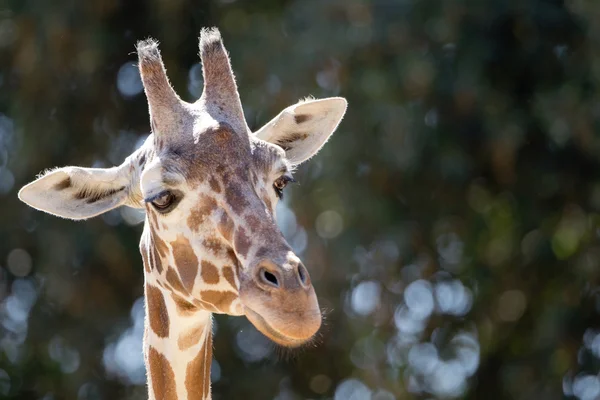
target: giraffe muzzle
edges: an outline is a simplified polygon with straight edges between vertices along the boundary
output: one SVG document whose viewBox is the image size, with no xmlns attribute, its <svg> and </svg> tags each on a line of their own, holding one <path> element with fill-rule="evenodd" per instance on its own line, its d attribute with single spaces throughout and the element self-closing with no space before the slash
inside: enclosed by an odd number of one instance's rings
<svg viewBox="0 0 600 400">
<path fill-rule="evenodd" d="M 299 261 L 285 263 L 282 267 L 269 260 L 262 260 L 252 269 L 256 272 L 248 274 L 242 281 L 240 292 L 240 298 L 245 308 L 245 314 L 257 329 L 276 343 L 288 347 L 297 347 L 311 340 L 320 328 L 322 320 L 317 298 L 307 270 Z"/>
</svg>

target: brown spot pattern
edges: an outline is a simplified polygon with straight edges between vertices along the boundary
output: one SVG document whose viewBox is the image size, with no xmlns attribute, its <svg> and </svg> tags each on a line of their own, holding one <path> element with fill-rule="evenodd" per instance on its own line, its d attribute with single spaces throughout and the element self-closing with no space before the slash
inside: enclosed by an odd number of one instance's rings
<svg viewBox="0 0 600 400">
<path fill-rule="evenodd" d="M 193 288 L 198 271 L 198 259 L 195 254 L 188 239 L 181 235 L 179 235 L 176 241 L 170 243 L 173 249 L 173 257 L 184 287 L 190 292 Z"/>
<path fill-rule="evenodd" d="M 146 244 L 144 244 L 140 246 L 140 252 L 142 256 L 143 262 L 144 267 L 147 273 L 151 273 L 151 268 L 150 263 L 148 257 L 148 249 Z M 143 239 L 142 239 L 142 240 L 146 241 Z"/>
<path fill-rule="evenodd" d="M 161 274 L 163 269 L 162 265 L 162 261 L 156 245 L 153 243 L 154 244 L 152 248 L 154 261 L 153 259 L 153 265 L 157 270 L 159 274 Z"/>
<path fill-rule="evenodd" d="M 190 329 L 190 330 L 180 335 L 178 339 L 178 346 L 180 350 L 184 351 L 198 343 L 201 339 L 206 325 L 198 324 Z"/>
<path fill-rule="evenodd" d="M 177 311 L 178 309 L 178 314 L 182 315 L 183 316 L 190 316 L 194 314 L 197 310 L 197 306 L 193 304 L 174 294 L 171 295 L 171 296 L 176 305 Z"/>
<path fill-rule="evenodd" d="M 213 254 L 218 255 L 222 252 L 223 248 L 219 239 L 215 237 L 209 237 L 205 239 L 204 238 L 203 244 L 205 248 L 213 253 Z"/>
<path fill-rule="evenodd" d="M 221 313 L 229 313 L 231 304 L 237 297 L 238 299 L 238 294 L 231 291 L 222 291 L 206 290 L 201 292 L 201 300 L 212 305 Z"/>
<path fill-rule="evenodd" d="M 198 354 L 188 365 L 186 371 L 185 385 L 188 393 L 188 398 L 207 398 L 210 391 L 210 370 L 212 359 L 212 334 L 210 331 L 210 327 L 206 327 L 208 330 L 202 346 Z"/>
<path fill-rule="evenodd" d="M 237 290 L 237 286 L 235 282 L 235 279 L 233 269 L 231 266 L 225 266 L 222 271 L 223 271 L 223 275 L 227 281 L 232 287 L 233 288 Z"/>
<path fill-rule="evenodd" d="M 168 248 L 166 243 L 156 234 L 154 234 L 153 237 L 154 241 L 154 245 L 155 245 L 159 253 L 162 257 L 166 257 L 168 253 Z"/>
<path fill-rule="evenodd" d="M 210 284 L 217 284 L 220 279 L 217 267 L 213 263 L 203 260 L 201 263 L 201 275 L 204 282 Z"/>
<path fill-rule="evenodd" d="M 225 240 L 231 242 L 235 226 L 232 220 L 227 213 L 223 212 L 220 219 L 218 226 L 219 231 Z"/>
<path fill-rule="evenodd" d="M 269 248 L 262 246 L 264 247 L 261 247 L 256 251 L 255 256 L 257 259 L 264 258 L 269 254 Z"/>
<path fill-rule="evenodd" d="M 227 145 L 230 141 L 233 135 L 235 134 L 231 128 L 231 127 L 225 124 L 220 124 L 213 132 L 217 144 L 221 146 Z"/>
<path fill-rule="evenodd" d="M 233 184 L 226 187 L 225 192 L 225 199 L 228 204 L 231 208 L 236 214 L 241 215 L 248 205 L 248 203 L 244 196 L 243 190 L 242 190 L 240 185 L 236 184 Z"/>
<path fill-rule="evenodd" d="M 167 337 L 169 333 L 169 318 L 164 297 L 160 289 L 154 286 L 146 285 L 146 291 L 147 309 L 150 327 L 157 336 L 161 338 Z"/>
<path fill-rule="evenodd" d="M 174 372 L 169 362 L 164 355 L 160 354 L 154 347 L 150 346 L 147 358 L 148 360 L 153 391 L 155 399 L 168 400 L 177 400 L 175 377 Z"/>
<path fill-rule="evenodd" d="M 169 284 L 173 289 L 175 291 L 180 293 L 187 294 L 187 292 L 183 286 L 179 277 L 177 273 L 172 267 L 168 266 L 167 269 L 166 275 L 166 279 Z"/>
<path fill-rule="evenodd" d="M 265 204 L 270 211 L 273 211 L 273 206 L 271 200 L 270 201 L 269 197 L 265 196 L 264 199 Z"/>
<path fill-rule="evenodd" d="M 202 300 L 197 300 L 197 299 L 193 301 L 195 306 L 196 305 L 199 308 L 203 310 L 214 312 L 218 312 L 217 308 L 211 304 L 206 302 Z"/>
<path fill-rule="evenodd" d="M 231 264 L 235 266 L 235 269 L 237 273 L 239 273 L 240 265 L 240 264 L 237 258 L 233 249 L 229 248 L 227 251 L 226 255 L 229 260 L 230 260 Z"/>
<path fill-rule="evenodd" d="M 246 221 L 250 230 L 254 234 L 260 231 L 261 229 L 261 220 L 255 215 L 249 215 L 246 217 Z"/>
<path fill-rule="evenodd" d="M 246 256 L 250 247 L 250 240 L 245 231 L 243 227 L 239 227 L 236 233 L 235 237 L 235 241 L 234 245 L 238 254 L 239 254 L 243 257 L 247 257 Z"/>
<path fill-rule="evenodd" d="M 217 193 L 221 193 L 221 187 L 219 181 L 213 176 L 211 176 L 209 180 L 209 184 L 212 190 Z"/>
<path fill-rule="evenodd" d="M 192 209 L 190 214 L 187 220 L 187 223 L 191 230 L 197 231 L 200 225 L 203 224 L 213 211 L 217 208 L 217 204 L 214 198 L 207 196 L 202 196 L 198 203 L 196 207 Z"/>
</svg>

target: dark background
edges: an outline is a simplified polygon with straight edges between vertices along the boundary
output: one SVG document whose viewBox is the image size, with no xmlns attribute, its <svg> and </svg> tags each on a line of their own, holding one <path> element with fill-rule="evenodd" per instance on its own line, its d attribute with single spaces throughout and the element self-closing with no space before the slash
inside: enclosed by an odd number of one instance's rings
<svg viewBox="0 0 600 400">
<path fill-rule="evenodd" d="M 0 0 L 0 397 L 15 399 L 143 399 L 145 394 L 141 347 L 142 321 L 142 265 L 137 247 L 143 215 L 126 207 L 85 222 L 65 221 L 34 210 L 17 201 L 17 190 L 47 168 L 66 165 L 107 166 L 118 164 L 149 134 L 147 108 L 136 68 L 135 41 L 151 36 L 158 39 L 171 80 L 183 99 L 195 100 L 203 87 L 196 45 L 202 26 L 219 26 L 231 56 L 249 125 L 255 130 L 302 96 L 344 96 L 350 101 L 346 117 L 322 153 L 297 171 L 300 186 L 292 186 L 278 212 L 282 230 L 309 267 L 322 306 L 328 310 L 327 323 L 317 347 L 282 355 L 242 317 L 217 316 L 213 372 L 213 399 L 510 399 L 600 399 L 600 137 L 598 130 L 600 119 L 600 2 L 589 0 L 331 0 L 231 0 L 211 1 L 169 0 Z"/>
</svg>

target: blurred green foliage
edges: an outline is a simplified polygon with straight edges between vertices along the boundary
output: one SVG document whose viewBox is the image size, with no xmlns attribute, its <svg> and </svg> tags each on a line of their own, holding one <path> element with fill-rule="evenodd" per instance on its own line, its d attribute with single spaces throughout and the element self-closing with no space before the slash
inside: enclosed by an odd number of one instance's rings
<svg viewBox="0 0 600 400">
<path fill-rule="evenodd" d="M 255 130 L 288 105 L 305 96 L 345 96 L 350 104 L 345 120 L 323 151 L 296 173 L 301 185 L 291 190 L 280 214 L 282 228 L 309 268 L 322 306 L 328 310 L 327 323 L 318 345 L 283 360 L 243 318 L 217 317 L 213 387 L 214 399 L 418 399 L 422 398 L 519 399 L 600 399 L 600 133 L 600 97 L 600 3 L 590 0 L 256 0 L 252 1 L 118 0 L 5 0 L 0 3 L 0 296 L 0 397 L 18 399 L 140 399 L 146 396 L 138 361 L 140 303 L 143 275 L 137 244 L 141 231 L 138 215 L 124 209 L 81 223 L 61 220 L 30 209 L 18 201 L 15 192 L 43 169 L 62 165 L 107 166 L 119 163 L 149 131 L 147 107 L 135 70 L 134 42 L 150 36 L 158 39 L 173 85 L 185 100 L 195 100 L 202 86 L 196 48 L 198 32 L 202 26 L 219 26 L 232 59 L 249 125 Z"/>
</svg>

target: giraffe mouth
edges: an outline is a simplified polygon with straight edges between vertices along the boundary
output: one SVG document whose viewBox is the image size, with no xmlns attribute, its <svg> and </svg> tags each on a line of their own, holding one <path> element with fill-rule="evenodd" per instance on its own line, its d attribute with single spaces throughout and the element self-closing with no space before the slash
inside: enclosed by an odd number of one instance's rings
<svg viewBox="0 0 600 400">
<path fill-rule="evenodd" d="M 311 339 L 315 335 L 305 338 L 297 338 L 286 335 L 278 331 L 274 328 L 259 314 L 248 307 L 245 307 L 246 316 L 255 327 L 263 334 L 276 343 L 283 346 L 292 348 L 301 346 Z"/>
</svg>

